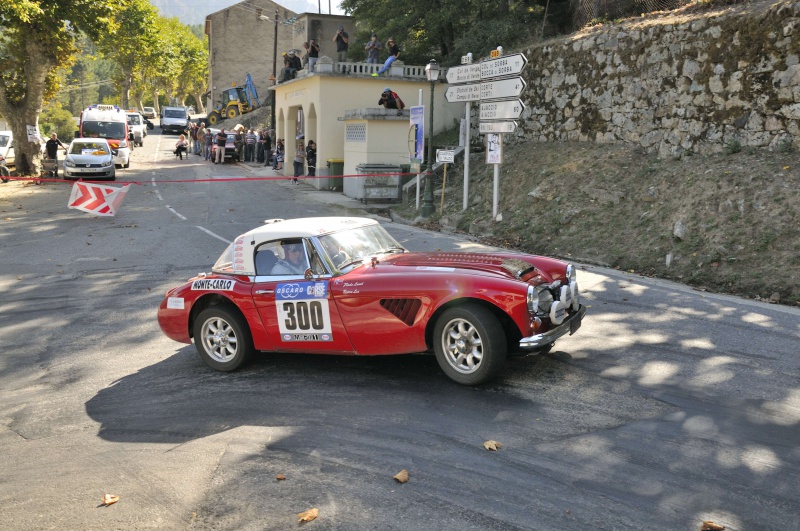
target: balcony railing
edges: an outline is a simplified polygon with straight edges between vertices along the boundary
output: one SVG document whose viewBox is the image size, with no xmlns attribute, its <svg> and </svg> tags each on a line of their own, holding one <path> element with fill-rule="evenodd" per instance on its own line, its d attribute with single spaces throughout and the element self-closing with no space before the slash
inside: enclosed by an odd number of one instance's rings
<svg viewBox="0 0 800 531">
<path fill-rule="evenodd" d="M 329 57 L 324 56 L 319 59 L 315 66 L 314 75 L 348 75 L 369 76 L 373 73 L 377 73 L 384 63 L 376 64 L 361 62 L 335 62 Z M 425 66 L 406 65 L 399 61 L 395 61 L 390 67 L 388 71 L 381 75 L 384 77 L 399 77 L 426 80 Z M 311 74 L 306 67 L 296 73 L 295 79 L 303 78 Z"/>
</svg>

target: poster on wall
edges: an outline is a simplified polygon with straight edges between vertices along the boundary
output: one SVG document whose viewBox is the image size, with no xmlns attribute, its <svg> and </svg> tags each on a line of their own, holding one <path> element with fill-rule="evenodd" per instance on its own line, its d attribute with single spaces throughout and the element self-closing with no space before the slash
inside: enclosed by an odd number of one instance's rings
<svg viewBox="0 0 800 531">
<path fill-rule="evenodd" d="M 38 126 L 32 125 L 26 125 L 27 135 L 29 142 L 41 142 L 41 139 L 39 131 Z"/>
<path fill-rule="evenodd" d="M 410 124 L 408 141 L 409 151 L 409 159 L 412 173 L 419 173 L 424 155 L 424 106 L 414 106 L 410 108 Z"/>
</svg>

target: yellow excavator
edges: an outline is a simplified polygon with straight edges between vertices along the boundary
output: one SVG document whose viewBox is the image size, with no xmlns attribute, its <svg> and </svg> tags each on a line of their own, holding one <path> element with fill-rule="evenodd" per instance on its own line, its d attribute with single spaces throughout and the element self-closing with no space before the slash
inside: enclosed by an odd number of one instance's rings
<svg viewBox="0 0 800 531">
<path fill-rule="evenodd" d="M 215 125 L 223 119 L 233 119 L 240 115 L 253 111 L 261 106 L 255 85 L 253 83 L 251 75 L 247 72 L 244 86 L 237 86 L 234 82 L 232 87 L 221 91 L 221 100 L 217 102 L 213 110 L 208 114 L 207 121 L 210 125 Z"/>
</svg>

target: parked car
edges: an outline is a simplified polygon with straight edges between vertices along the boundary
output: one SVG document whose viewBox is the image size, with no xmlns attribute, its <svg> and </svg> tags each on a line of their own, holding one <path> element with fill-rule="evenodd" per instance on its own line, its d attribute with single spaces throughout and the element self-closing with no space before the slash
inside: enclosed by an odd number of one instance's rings
<svg viewBox="0 0 800 531">
<path fill-rule="evenodd" d="M 4 157 L 6 166 L 11 167 L 15 166 L 15 157 L 14 150 L 13 133 L 10 131 L 0 131 L 0 156 Z"/>
<path fill-rule="evenodd" d="M 152 107 L 143 107 L 142 110 L 142 114 L 145 118 L 150 119 L 155 119 L 156 115 L 156 110 Z"/>
<path fill-rule="evenodd" d="M 76 138 L 69 145 L 64 162 L 63 173 L 65 179 L 75 179 L 82 178 L 86 180 L 97 180 L 102 179 L 115 180 L 115 171 L 114 156 L 107 140 L 103 138 Z"/>
<path fill-rule="evenodd" d="M 143 146 L 143 140 L 147 135 L 146 119 L 138 112 L 129 110 L 127 113 L 127 117 L 129 133 L 129 139 L 136 145 Z"/>
<path fill-rule="evenodd" d="M 547 352 L 555 340 L 579 330 L 586 308 L 580 302 L 575 266 L 550 258 L 510 252 L 472 253 L 449 252 L 409 253 L 374 220 L 364 218 L 324 217 L 270 221 L 234 239 L 208 272 L 167 291 L 158 311 L 158 321 L 165 334 L 178 342 L 194 343 L 202 361 L 221 372 L 238 369 L 255 351 L 272 351 L 348 355 L 384 355 L 432 352 L 446 375 L 460 384 L 473 385 L 491 380 L 502 368 L 509 352 Z"/>
<path fill-rule="evenodd" d="M 223 162 L 232 159 L 238 161 L 240 160 L 239 153 L 235 147 L 235 143 L 236 133 L 226 133 L 226 142 Z M 216 161 L 216 152 L 218 148 L 216 144 L 216 136 L 219 131 L 218 129 L 211 129 L 214 140 L 211 150 L 212 160 Z"/>
</svg>

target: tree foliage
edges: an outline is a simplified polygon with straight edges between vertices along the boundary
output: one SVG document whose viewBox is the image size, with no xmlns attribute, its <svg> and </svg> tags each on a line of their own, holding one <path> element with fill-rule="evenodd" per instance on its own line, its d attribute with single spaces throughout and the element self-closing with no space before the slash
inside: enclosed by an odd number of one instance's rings
<svg viewBox="0 0 800 531">
<path fill-rule="evenodd" d="M 389 37 L 393 37 L 401 49 L 401 60 L 408 64 L 424 64 L 434 57 L 443 65 L 458 64 L 461 56 L 471 51 L 476 57 L 488 55 L 489 51 L 500 45 L 508 49 L 540 40 L 548 26 L 562 26 L 569 18 L 569 0 L 420 0 L 416 2 L 399 2 L 392 0 L 343 0 L 341 6 L 358 21 L 354 43 L 365 43 L 372 32 L 377 32 L 381 41 L 385 43 Z M 361 46 L 355 46 L 354 57 L 359 58 L 362 53 Z"/>
<path fill-rule="evenodd" d="M 126 5 L 128 0 L 3 0 L 0 4 L 0 112 L 9 123 L 15 138 L 17 157 L 17 171 L 24 175 L 38 173 L 41 156 L 39 139 L 28 140 L 27 126 L 38 127 L 38 118 L 45 100 L 53 96 L 59 87 L 58 69 L 69 67 L 73 62 L 77 51 L 76 42 L 82 32 L 94 40 L 103 34 L 112 34 L 117 30 L 113 14 Z"/>
</svg>

